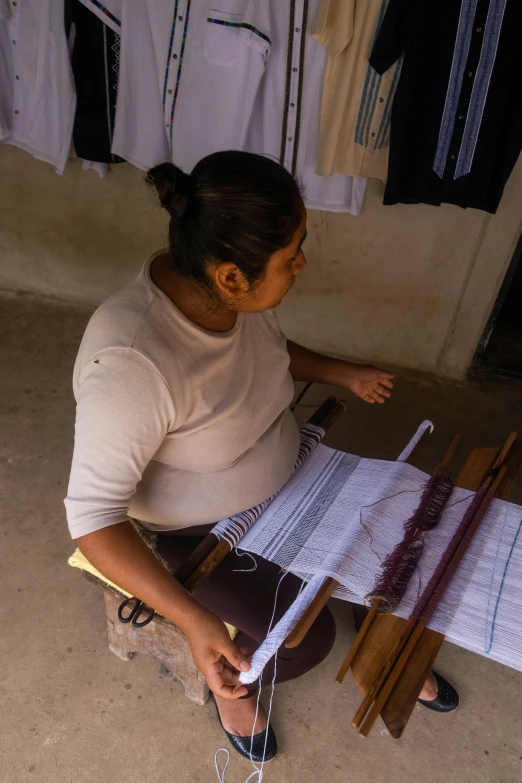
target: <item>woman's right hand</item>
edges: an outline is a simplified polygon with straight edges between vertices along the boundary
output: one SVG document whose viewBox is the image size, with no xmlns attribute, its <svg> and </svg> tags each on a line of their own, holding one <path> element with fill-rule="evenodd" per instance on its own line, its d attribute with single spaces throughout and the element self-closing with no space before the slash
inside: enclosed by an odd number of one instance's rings
<svg viewBox="0 0 522 783">
<path fill-rule="evenodd" d="M 247 694 L 247 689 L 242 685 L 235 693 L 233 688 L 239 684 L 239 671 L 249 671 L 250 665 L 246 658 L 232 640 L 225 625 L 217 616 L 200 606 L 195 614 L 191 627 L 185 630 L 191 649 L 194 661 L 197 668 L 205 678 L 211 690 L 220 697 L 231 699 L 237 699 Z"/>
</svg>

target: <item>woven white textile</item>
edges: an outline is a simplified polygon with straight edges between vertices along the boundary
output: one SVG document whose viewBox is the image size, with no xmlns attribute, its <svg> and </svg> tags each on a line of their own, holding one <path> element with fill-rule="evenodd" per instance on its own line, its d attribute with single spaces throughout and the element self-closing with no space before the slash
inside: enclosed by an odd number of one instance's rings
<svg viewBox="0 0 522 783">
<path fill-rule="evenodd" d="M 333 595 L 360 604 L 376 583 L 383 558 L 403 539 L 405 522 L 417 508 L 428 475 L 406 463 L 364 459 L 319 445 L 243 538 L 240 549 L 265 557 L 308 581 L 313 576 L 332 576 L 342 584 Z M 522 507 L 504 501 L 494 500 L 429 626 L 445 634 L 449 641 L 522 671 Z M 424 552 L 406 593 L 396 613 L 405 617 L 409 615 L 421 590 L 429 579 L 473 496 L 472 492 L 455 488 L 437 527 L 426 535 Z"/>
</svg>

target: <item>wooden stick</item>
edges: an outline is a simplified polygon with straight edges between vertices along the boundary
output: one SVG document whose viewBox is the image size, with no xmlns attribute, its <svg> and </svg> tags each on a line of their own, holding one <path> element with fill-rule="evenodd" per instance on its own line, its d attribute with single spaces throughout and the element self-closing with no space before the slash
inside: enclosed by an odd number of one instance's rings
<svg viewBox="0 0 522 783">
<path fill-rule="evenodd" d="M 204 580 L 213 572 L 226 556 L 230 553 L 231 549 L 229 544 L 225 539 L 221 539 L 217 544 L 203 561 L 185 581 L 183 585 L 189 593 L 194 593 Z"/>
<path fill-rule="evenodd" d="M 460 441 L 460 435 L 458 434 L 454 436 L 454 437 L 449 447 L 441 464 L 444 469 L 448 467 L 454 455 L 456 449 Z"/>
<path fill-rule="evenodd" d="M 328 576 L 325 581 L 308 607 L 292 631 L 288 636 L 285 643 L 285 648 L 295 648 L 300 644 L 323 608 L 326 604 L 338 583 L 334 578 Z"/>
<path fill-rule="evenodd" d="M 371 626 L 376 615 L 377 615 L 383 599 L 376 599 L 373 603 L 343 663 L 340 668 L 336 678 L 337 683 L 342 683 L 347 672 L 351 666 Z"/>
<path fill-rule="evenodd" d="M 382 668 L 358 709 L 352 721 L 352 727 L 358 729 L 362 721 L 369 710 L 387 678 L 390 672 L 392 667 L 404 646 L 413 629 L 413 621 L 409 621 L 398 638 Z"/>
<path fill-rule="evenodd" d="M 359 731 L 362 737 L 367 737 L 377 719 L 389 698 L 396 684 L 416 645 L 426 626 L 426 622 L 421 619 L 414 624 L 409 637 L 395 664 L 389 667 L 390 672 L 379 691 L 371 708 Z"/>
<path fill-rule="evenodd" d="M 429 598 L 421 596 L 420 603 L 424 602 L 421 618 L 413 616 L 414 623 L 410 635 L 398 657 L 394 648 L 385 661 L 384 668 L 388 669 L 389 673 L 375 696 L 375 700 L 360 729 L 360 734 L 366 738 L 389 698 L 413 651 L 436 607 L 469 546 L 470 538 L 477 530 L 506 472 L 506 467 L 502 466 L 494 479 L 489 479 L 490 487 L 480 503 L 454 551 L 450 560 L 440 574 Z"/>
<path fill-rule="evenodd" d="M 173 574 L 174 578 L 183 585 L 193 573 L 210 554 L 217 545 L 220 540 L 210 531 L 205 537 Z"/>
</svg>

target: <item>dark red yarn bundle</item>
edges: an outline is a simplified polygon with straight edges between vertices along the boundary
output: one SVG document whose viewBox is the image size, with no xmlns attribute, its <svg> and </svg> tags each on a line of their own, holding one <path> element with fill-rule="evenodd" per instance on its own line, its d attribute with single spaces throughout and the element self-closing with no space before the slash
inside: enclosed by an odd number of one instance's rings
<svg viewBox="0 0 522 783">
<path fill-rule="evenodd" d="M 366 598 L 367 604 L 372 605 L 373 601 L 379 598 L 383 600 L 382 609 L 386 611 L 393 611 L 402 598 L 423 551 L 425 533 L 436 526 L 453 489 L 453 484 L 446 469 L 440 465 L 427 483 L 422 495 L 421 502 L 412 516 L 405 524 L 405 535 L 403 539 L 385 559 L 382 565 L 381 575 L 373 590 Z"/>
</svg>

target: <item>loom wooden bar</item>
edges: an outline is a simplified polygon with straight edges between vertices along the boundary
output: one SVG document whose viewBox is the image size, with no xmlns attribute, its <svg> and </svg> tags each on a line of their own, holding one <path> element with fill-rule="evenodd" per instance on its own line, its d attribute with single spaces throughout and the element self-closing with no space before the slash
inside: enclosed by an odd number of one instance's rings
<svg viewBox="0 0 522 783">
<path fill-rule="evenodd" d="M 178 568 L 173 575 L 176 580 L 183 584 L 187 581 L 192 574 L 211 553 L 218 543 L 218 539 L 213 533 L 209 533 L 193 551 L 189 556 Z"/>
<path fill-rule="evenodd" d="M 189 593 L 194 593 L 202 583 L 217 567 L 230 552 L 230 546 L 226 540 L 223 539 L 217 543 L 210 553 L 189 577 L 185 581 L 183 585 Z"/>
<path fill-rule="evenodd" d="M 295 648 L 300 644 L 315 620 L 328 601 L 338 583 L 334 578 L 328 577 L 312 601 L 308 609 L 287 638 L 285 644 L 285 648 Z"/>
<path fill-rule="evenodd" d="M 361 646 L 372 624 L 374 619 L 378 612 L 381 605 L 381 599 L 376 599 L 369 610 L 359 631 L 336 677 L 336 682 L 342 683 L 346 674 L 353 662 L 357 653 Z"/>
</svg>

